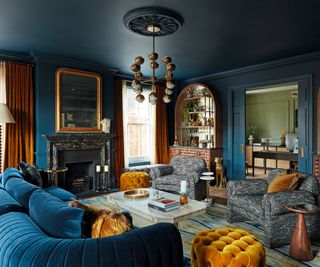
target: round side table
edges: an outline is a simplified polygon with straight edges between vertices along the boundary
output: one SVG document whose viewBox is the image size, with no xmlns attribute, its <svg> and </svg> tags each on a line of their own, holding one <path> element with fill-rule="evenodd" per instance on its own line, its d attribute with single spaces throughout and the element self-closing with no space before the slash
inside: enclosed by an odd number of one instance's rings
<svg viewBox="0 0 320 267">
<path fill-rule="evenodd" d="M 313 255 L 310 241 L 308 237 L 304 216 L 310 214 L 320 213 L 320 207 L 312 204 L 306 203 L 294 205 L 284 205 L 285 208 L 297 214 L 297 218 L 291 242 L 290 244 L 289 253 L 293 258 L 304 261 L 310 261 L 313 259 Z"/>
<path fill-rule="evenodd" d="M 55 167 L 51 168 L 45 168 L 40 170 L 48 174 L 48 180 L 49 186 L 57 186 L 58 184 L 57 177 L 58 173 L 66 172 L 69 169 L 66 167 Z"/>
<path fill-rule="evenodd" d="M 210 204 L 211 204 L 211 200 L 209 192 L 210 188 L 210 181 L 214 180 L 215 178 L 216 177 L 210 176 L 214 174 L 211 172 L 206 172 L 201 174 L 204 175 L 200 177 L 200 179 L 205 181 L 207 182 L 206 187 L 206 197 L 205 202 L 209 203 Z"/>
</svg>

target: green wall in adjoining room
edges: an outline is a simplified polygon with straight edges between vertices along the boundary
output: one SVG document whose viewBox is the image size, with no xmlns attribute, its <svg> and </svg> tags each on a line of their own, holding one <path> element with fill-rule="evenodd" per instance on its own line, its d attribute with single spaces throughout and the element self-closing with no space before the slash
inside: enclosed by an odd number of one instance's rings
<svg viewBox="0 0 320 267">
<path fill-rule="evenodd" d="M 297 105 L 297 99 L 292 97 L 291 98 L 291 93 L 294 89 L 291 90 L 265 93 L 249 94 L 246 97 L 246 136 L 248 137 L 249 134 L 248 129 L 253 126 L 257 126 L 256 132 L 254 135 L 254 142 L 261 142 L 261 138 L 280 138 L 282 132 L 284 131 L 292 133 L 297 131 L 294 126 L 295 112 Z"/>
</svg>

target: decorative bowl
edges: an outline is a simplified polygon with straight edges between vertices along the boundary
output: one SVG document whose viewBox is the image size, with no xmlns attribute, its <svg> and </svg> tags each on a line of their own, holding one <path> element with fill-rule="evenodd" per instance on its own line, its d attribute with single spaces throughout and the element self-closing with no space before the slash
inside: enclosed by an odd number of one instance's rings
<svg viewBox="0 0 320 267">
<path fill-rule="evenodd" d="M 134 189 L 132 190 L 128 190 L 124 192 L 124 196 L 125 198 L 134 199 L 145 198 L 149 196 L 149 192 L 148 190 L 140 189 Z"/>
</svg>

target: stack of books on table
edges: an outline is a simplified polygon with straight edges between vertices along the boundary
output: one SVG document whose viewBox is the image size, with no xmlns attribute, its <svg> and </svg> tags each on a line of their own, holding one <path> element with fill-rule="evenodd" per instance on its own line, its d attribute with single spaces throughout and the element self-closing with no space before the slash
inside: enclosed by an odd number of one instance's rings
<svg viewBox="0 0 320 267">
<path fill-rule="evenodd" d="M 156 209 L 162 211 L 166 212 L 179 208 L 180 204 L 179 201 L 178 201 L 164 197 L 159 197 L 161 198 L 157 198 L 151 199 L 149 200 L 148 207 Z"/>
</svg>

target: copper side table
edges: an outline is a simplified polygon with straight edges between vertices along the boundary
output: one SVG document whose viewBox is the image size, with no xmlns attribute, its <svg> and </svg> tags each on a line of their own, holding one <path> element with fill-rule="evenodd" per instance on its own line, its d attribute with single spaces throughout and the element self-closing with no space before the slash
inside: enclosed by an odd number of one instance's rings
<svg viewBox="0 0 320 267">
<path fill-rule="evenodd" d="M 304 215 L 320 213 L 320 207 L 312 204 L 304 203 L 305 204 L 289 205 L 290 204 L 284 205 L 285 208 L 297 214 L 297 218 L 291 242 L 290 244 L 289 253 L 293 258 L 304 261 L 311 261 L 313 258 L 313 254 L 310 241 L 308 235 L 305 222 Z"/>
</svg>

